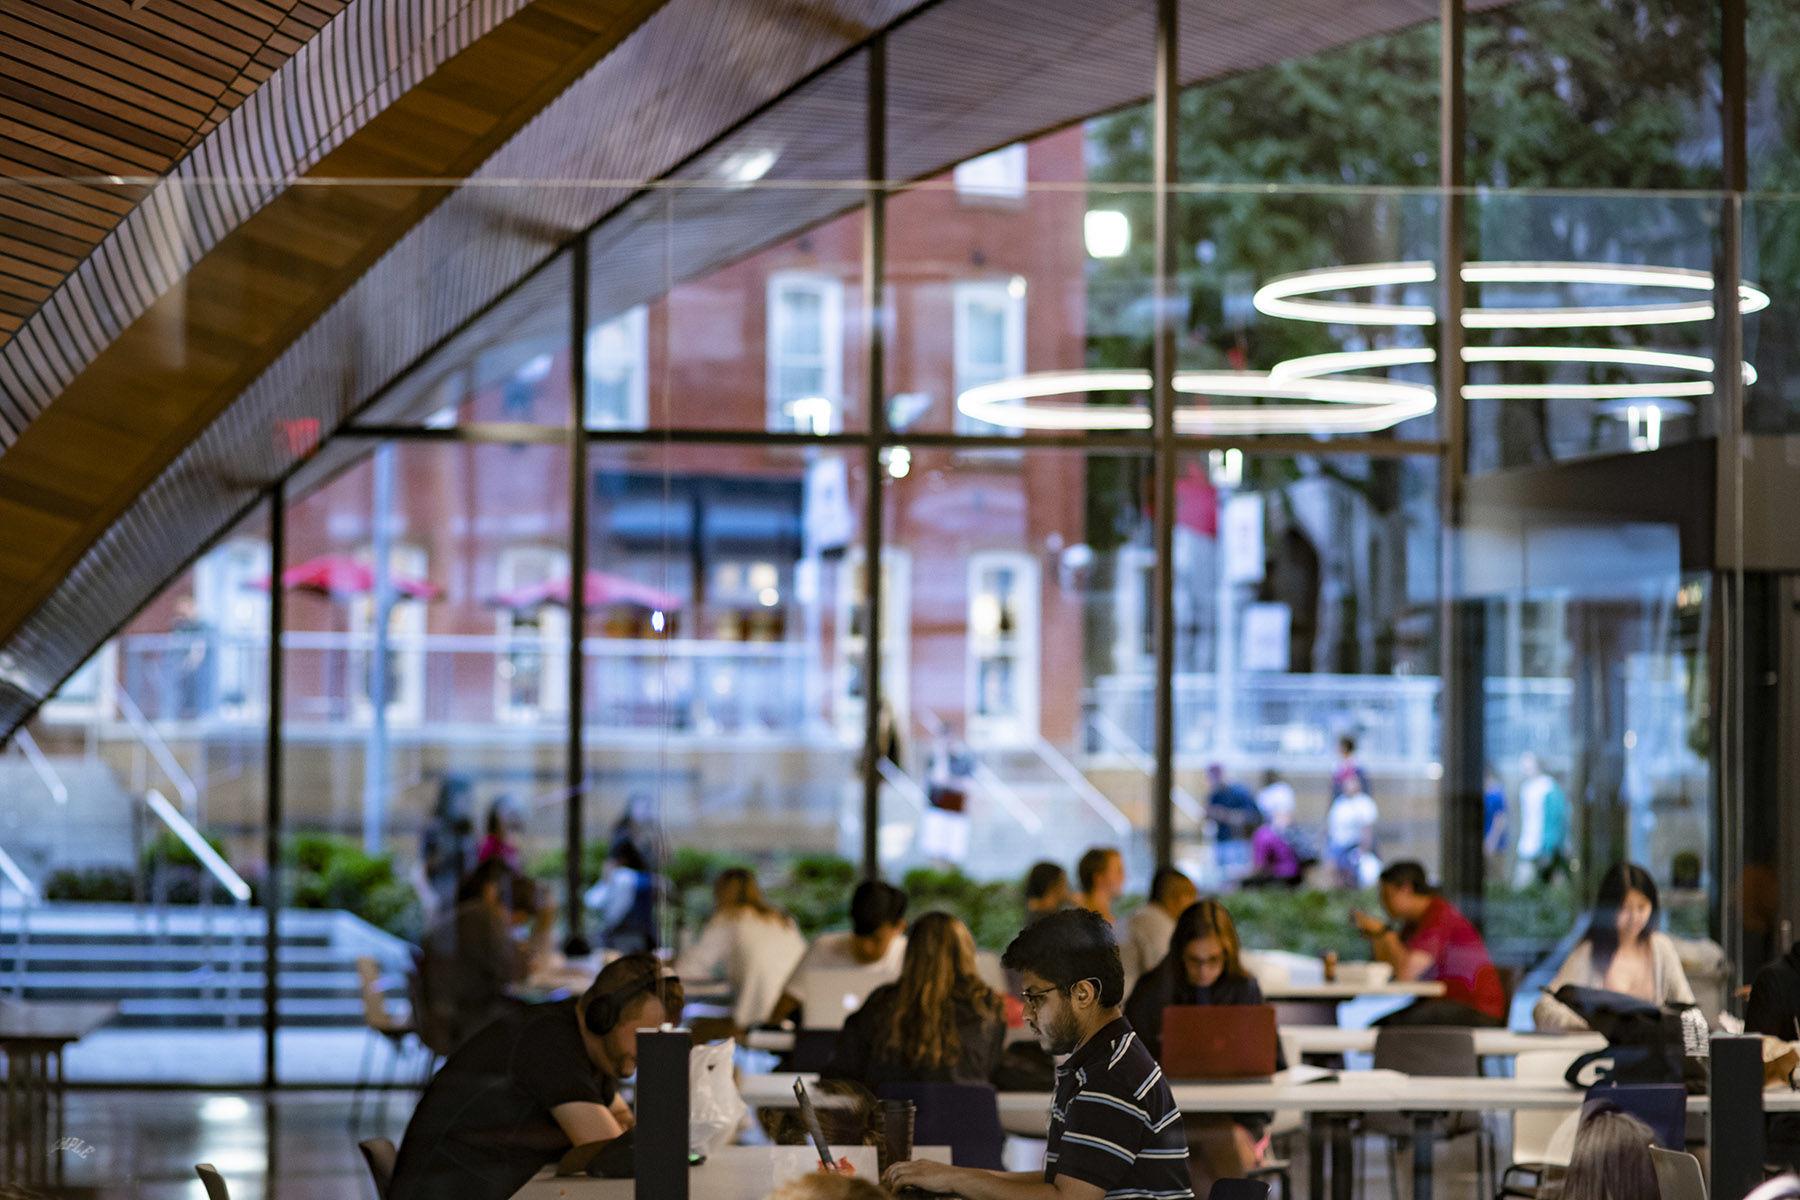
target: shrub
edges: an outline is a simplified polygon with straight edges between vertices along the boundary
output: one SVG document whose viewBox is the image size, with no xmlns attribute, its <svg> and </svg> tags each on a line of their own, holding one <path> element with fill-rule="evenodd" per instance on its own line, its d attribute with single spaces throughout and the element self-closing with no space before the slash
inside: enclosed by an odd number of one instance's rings
<svg viewBox="0 0 1800 1200">
<path fill-rule="evenodd" d="M 47 880 L 44 887 L 45 898 L 52 901 L 103 903 L 128 903 L 134 900 L 135 875 L 126 867 L 107 866 L 77 869 L 67 868 L 54 871 Z"/>
<path fill-rule="evenodd" d="M 414 889 L 396 874 L 390 854 L 367 855 L 352 839 L 326 834 L 308 833 L 295 836 L 289 843 L 285 859 L 287 904 L 298 909 L 345 910 L 396 936 L 416 941 L 422 932 L 422 913 Z"/>
</svg>

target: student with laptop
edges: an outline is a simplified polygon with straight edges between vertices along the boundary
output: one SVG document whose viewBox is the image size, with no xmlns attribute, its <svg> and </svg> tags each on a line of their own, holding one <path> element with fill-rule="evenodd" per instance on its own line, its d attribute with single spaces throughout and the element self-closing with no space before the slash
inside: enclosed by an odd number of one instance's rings
<svg viewBox="0 0 1800 1200">
<path fill-rule="evenodd" d="M 1210 898 L 1188 906 L 1177 919 L 1164 958 L 1139 981 L 1125 1007 L 1126 1017 L 1171 1078 L 1265 1078 L 1282 1066 L 1273 1008 L 1265 1005 L 1259 985 L 1242 964 L 1240 940 L 1230 913 L 1220 901 Z M 1197 1191 L 1215 1179 L 1241 1176 L 1262 1161 L 1268 1114 L 1242 1113 L 1222 1117 L 1198 1116 L 1184 1119 Z"/>
<path fill-rule="evenodd" d="M 919 1161 L 892 1164 L 884 1178 L 889 1187 L 951 1194 L 969 1200 L 1102 1200 L 1104 1196 L 1156 1197 L 1160 1200 L 1192 1200 L 1187 1149 L 1179 1110 L 1158 1065 L 1122 1015 L 1123 972 L 1109 924 L 1097 914 L 1083 909 L 1046 915 L 1017 936 L 1006 951 L 1002 964 L 1019 977 L 1028 1019 L 1051 1055 L 1068 1055 L 1057 1071 L 1047 1136 L 1046 1165 L 1041 1173 L 992 1171 Z"/>
<path fill-rule="evenodd" d="M 991 1082 L 1001 1061 L 1006 1035 L 1003 1001 L 980 977 L 972 935 L 962 922 L 946 913 L 932 912 L 914 921 L 898 982 L 877 988 L 843 1027 L 823 1077 L 853 1080 L 875 1090 L 888 1083 L 945 1082 L 983 1084 Z"/>
<path fill-rule="evenodd" d="M 904 890 L 878 880 L 865 880 L 855 888 L 850 903 L 851 930 L 822 934 L 813 941 L 786 981 L 781 997 L 770 1016 L 770 1023 L 780 1023 L 800 1010 L 806 1000 L 808 978 L 827 972 L 846 986 L 838 994 L 837 1014 L 808 1013 L 809 1028 L 838 1028 L 843 1023 L 842 997 L 854 994 L 857 1007 L 873 989 L 899 977 L 908 944 L 904 931 L 908 897 Z"/>
</svg>

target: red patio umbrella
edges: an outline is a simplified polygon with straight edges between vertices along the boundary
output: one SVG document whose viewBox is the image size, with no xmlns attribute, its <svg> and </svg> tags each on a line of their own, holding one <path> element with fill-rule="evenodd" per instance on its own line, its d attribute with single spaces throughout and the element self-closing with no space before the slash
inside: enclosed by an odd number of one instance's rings
<svg viewBox="0 0 1800 1200">
<path fill-rule="evenodd" d="M 674 594 L 626 577 L 590 569 L 585 575 L 584 598 L 587 609 L 603 608 L 615 605 L 629 605 L 666 612 L 679 609 L 683 601 Z M 523 586 L 495 596 L 491 602 L 495 607 L 524 611 L 550 604 L 568 606 L 571 593 L 571 577 L 563 575 L 534 584 Z"/>
<path fill-rule="evenodd" d="M 331 597 L 371 594 L 375 587 L 375 572 L 372 565 L 347 555 L 323 555 L 292 566 L 281 572 L 283 589 L 308 592 Z M 442 589 L 431 581 L 396 576 L 391 581 L 396 593 L 404 598 L 432 601 L 442 596 Z M 250 582 L 248 586 L 261 590 L 269 589 L 269 578 L 264 576 Z"/>
</svg>

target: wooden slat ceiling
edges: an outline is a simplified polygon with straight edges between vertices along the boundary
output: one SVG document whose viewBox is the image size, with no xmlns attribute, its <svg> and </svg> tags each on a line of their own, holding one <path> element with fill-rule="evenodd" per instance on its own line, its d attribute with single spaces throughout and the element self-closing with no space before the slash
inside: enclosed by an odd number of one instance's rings
<svg viewBox="0 0 1800 1200">
<path fill-rule="evenodd" d="M 0 344 L 4 344 L 74 268 L 113 230 L 141 196 L 144 188 L 111 186 L 106 177 L 157 177 L 166 173 L 345 7 L 347 0 L 12 0 L 0 5 L 0 178 L 53 177 L 96 181 L 47 194 L 0 186 Z"/>
</svg>

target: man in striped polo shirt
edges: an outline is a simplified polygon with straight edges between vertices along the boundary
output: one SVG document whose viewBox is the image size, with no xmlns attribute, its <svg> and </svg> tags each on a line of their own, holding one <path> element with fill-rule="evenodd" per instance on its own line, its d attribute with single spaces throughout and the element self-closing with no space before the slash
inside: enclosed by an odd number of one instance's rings
<svg viewBox="0 0 1800 1200">
<path fill-rule="evenodd" d="M 1046 1164 L 1043 1174 L 994 1172 L 918 1161 L 893 1164 L 886 1175 L 887 1184 L 976 1200 L 1193 1200 L 1184 1125 L 1161 1069 L 1122 1016 L 1123 970 L 1110 927 L 1096 913 L 1076 908 L 1044 917 L 1015 938 L 1002 958 L 1005 968 L 1018 974 L 1027 1015 L 1048 1051 L 1068 1059 L 1058 1068 L 1049 1124 Z"/>
</svg>

